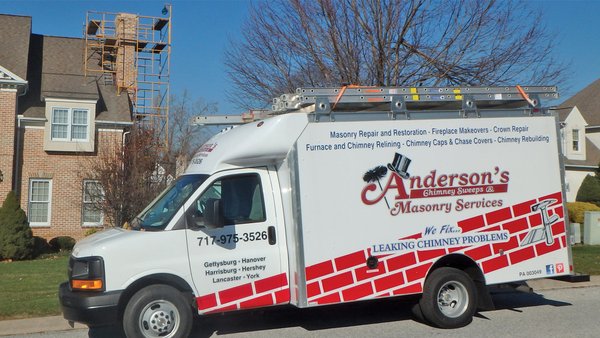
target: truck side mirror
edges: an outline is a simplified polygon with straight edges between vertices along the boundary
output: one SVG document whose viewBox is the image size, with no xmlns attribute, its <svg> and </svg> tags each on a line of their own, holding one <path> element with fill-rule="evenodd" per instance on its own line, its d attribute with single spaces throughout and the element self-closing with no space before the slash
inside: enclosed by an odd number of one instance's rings
<svg viewBox="0 0 600 338">
<path fill-rule="evenodd" d="M 206 202 L 206 207 L 204 213 L 205 222 L 206 226 L 213 228 L 222 228 L 224 225 L 224 220 L 222 204 L 220 199 L 208 199 Z"/>
</svg>

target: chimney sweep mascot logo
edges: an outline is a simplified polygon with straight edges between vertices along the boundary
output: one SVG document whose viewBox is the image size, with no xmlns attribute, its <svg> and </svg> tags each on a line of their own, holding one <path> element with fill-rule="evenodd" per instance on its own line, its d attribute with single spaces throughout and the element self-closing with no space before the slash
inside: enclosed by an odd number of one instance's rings
<svg viewBox="0 0 600 338">
<path fill-rule="evenodd" d="M 387 199 L 386 194 L 390 188 L 394 188 L 398 189 L 398 197 L 403 198 L 408 198 L 402 179 L 407 179 L 411 176 L 407 171 L 411 161 L 408 157 L 396 152 L 392 162 L 387 164 L 387 168 L 382 165 L 369 170 L 363 175 L 363 180 L 367 183 L 372 183 L 377 182 L 378 186 L 382 193 L 378 197 L 373 200 L 366 199 L 366 192 L 376 190 L 376 186 L 373 184 L 366 186 L 362 194 L 362 199 L 364 203 L 369 205 L 377 203 L 383 198 L 385 201 L 388 208 L 390 210 L 390 205 Z M 381 179 L 387 175 L 389 169 L 392 173 L 384 189 L 381 184 Z"/>
</svg>

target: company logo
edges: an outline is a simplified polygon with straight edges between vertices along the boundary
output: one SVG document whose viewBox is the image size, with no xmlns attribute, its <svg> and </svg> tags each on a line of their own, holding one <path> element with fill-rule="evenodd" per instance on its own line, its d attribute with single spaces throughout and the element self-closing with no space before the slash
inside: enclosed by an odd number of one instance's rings
<svg viewBox="0 0 600 338">
<path fill-rule="evenodd" d="M 453 206 L 451 202 L 428 204 L 422 204 L 412 203 L 413 199 L 420 199 L 501 193 L 507 192 L 510 178 L 509 172 L 496 166 L 491 171 L 475 172 L 441 173 L 436 169 L 432 169 L 424 176 L 409 174 L 408 169 L 412 161 L 408 157 L 396 152 L 392 161 L 386 165 L 381 165 L 369 170 L 363 175 L 363 179 L 366 184 L 361 193 L 361 200 L 366 205 L 373 205 L 379 203 L 383 200 L 393 216 L 401 213 L 420 212 L 443 211 L 447 213 L 451 211 Z M 476 201 L 465 201 L 461 199 L 456 201 L 455 210 L 459 211 L 469 208 L 501 207 L 503 200 L 488 200 L 484 198 Z"/>
<path fill-rule="evenodd" d="M 545 241 L 548 246 L 554 245 L 554 238 L 552 232 L 552 225 L 559 220 L 559 216 L 556 214 L 549 215 L 548 207 L 559 201 L 556 199 L 547 199 L 531 205 L 531 211 L 540 213 L 542 221 L 542 228 L 538 227 L 531 229 L 527 235 L 523 239 L 519 246 L 523 246 L 542 241 Z"/>
<path fill-rule="evenodd" d="M 563 273 L 565 272 L 564 265 L 563 263 L 557 263 L 556 266 L 556 273 Z"/>
<path fill-rule="evenodd" d="M 550 265 L 546 265 L 546 273 L 547 275 L 551 275 L 555 274 L 555 269 L 554 264 L 548 264 Z"/>
<path fill-rule="evenodd" d="M 215 143 L 207 143 L 203 145 L 202 145 L 198 152 L 202 153 L 204 152 L 208 153 L 213 151 L 216 148 L 217 144 Z"/>
</svg>

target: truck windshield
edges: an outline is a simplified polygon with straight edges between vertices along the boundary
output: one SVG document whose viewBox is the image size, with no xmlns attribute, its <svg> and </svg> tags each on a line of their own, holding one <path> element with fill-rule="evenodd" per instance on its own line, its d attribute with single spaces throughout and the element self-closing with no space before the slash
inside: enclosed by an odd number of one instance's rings
<svg viewBox="0 0 600 338">
<path fill-rule="evenodd" d="M 208 178 L 208 175 L 193 174 L 195 175 L 183 175 L 178 178 L 168 187 L 137 216 L 131 223 L 133 229 L 142 229 L 154 231 L 163 230 L 171 220 L 173 216 L 194 191 Z"/>
</svg>

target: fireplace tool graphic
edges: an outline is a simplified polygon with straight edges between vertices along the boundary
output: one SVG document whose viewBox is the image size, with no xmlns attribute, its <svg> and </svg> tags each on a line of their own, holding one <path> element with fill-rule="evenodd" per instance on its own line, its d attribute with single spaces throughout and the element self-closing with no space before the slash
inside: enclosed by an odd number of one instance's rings
<svg viewBox="0 0 600 338">
<path fill-rule="evenodd" d="M 531 211 L 533 212 L 538 211 L 541 215 L 543 228 L 536 228 L 531 230 L 525 237 L 521 242 L 520 246 L 524 246 L 544 240 L 548 246 L 554 244 L 554 239 L 552 233 L 552 225 L 558 221 L 559 217 L 557 214 L 549 215 L 548 212 L 548 207 L 558 201 L 555 199 L 548 199 L 537 203 L 531 206 Z"/>
</svg>

